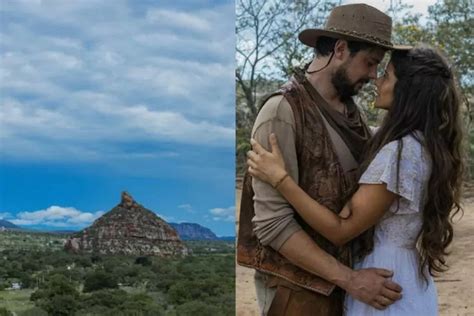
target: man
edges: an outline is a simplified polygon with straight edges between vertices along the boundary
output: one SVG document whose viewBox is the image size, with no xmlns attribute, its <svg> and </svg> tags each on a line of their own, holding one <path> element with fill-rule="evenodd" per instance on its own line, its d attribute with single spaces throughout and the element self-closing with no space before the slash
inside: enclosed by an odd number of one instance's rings
<svg viewBox="0 0 474 316">
<path fill-rule="evenodd" d="M 298 73 L 278 92 L 266 100 L 253 126 L 252 137 L 268 149 L 270 133 L 276 134 L 289 173 L 309 195 L 335 212 L 339 212 L 356 186 L 357 180 L 357 168 L 362 158 L 362 150 L 371 135 L 352 99 L 368 80 L 376 79 L 376 69 L 387 49 L 395 48 L 390 42 L 391 32 L 391 18 L 371 6 L 362 3 L 335 7 L 329 17 L 324 29 L 308 29 L 300 33 L 299 38 L 304 44 L 315 48 L 316 55 L 304 73 Z M 271 185 L 246 176 L 243 190 L 238 241 L 238 264 L 256 269 L 255 282 L 260 310 L 263 315 L 343 315 L 344 291 L 356 298 L 381 310 L 401 298 L 401 288 L 390 280 L 392 272 L 380 269 L 351 270 L 351 246 L 336 247 L 312 229 L 294 211 L 288 203 Z"/>
</svg>

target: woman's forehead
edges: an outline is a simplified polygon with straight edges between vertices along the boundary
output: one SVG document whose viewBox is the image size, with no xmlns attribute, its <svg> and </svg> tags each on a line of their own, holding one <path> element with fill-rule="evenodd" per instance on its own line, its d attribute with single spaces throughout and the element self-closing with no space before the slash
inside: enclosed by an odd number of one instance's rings
<svg viewBox="0 0 474 316">
<path fill-rule="evenodd" d="M 394 71 L 394 67 L 392 62 L 390 61 L 387 65 L 386 70 L 389 71 L 393 72 Z"/>
</svg>

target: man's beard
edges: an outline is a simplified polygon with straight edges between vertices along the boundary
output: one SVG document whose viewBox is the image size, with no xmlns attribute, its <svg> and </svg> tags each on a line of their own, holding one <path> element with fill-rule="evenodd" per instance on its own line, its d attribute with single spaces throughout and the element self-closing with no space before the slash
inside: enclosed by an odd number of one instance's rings
<svg viewBox="0 0 474 316">
<path fill-rule="evenodd" d="M 370 82 L 368 78 L 361 79 L 353 83 L 349 80 L 347 73 L 347 69 L 345 65 L 341 65 L 336 71 L 332 77 L 331 82 L 335 88 L 339 96 L 341 101 L 344 101 L 357 94 L 360 89 L 356 89 L 356 84 L 361 84 L 361 87 L 368 82 Z"/>
</svg>

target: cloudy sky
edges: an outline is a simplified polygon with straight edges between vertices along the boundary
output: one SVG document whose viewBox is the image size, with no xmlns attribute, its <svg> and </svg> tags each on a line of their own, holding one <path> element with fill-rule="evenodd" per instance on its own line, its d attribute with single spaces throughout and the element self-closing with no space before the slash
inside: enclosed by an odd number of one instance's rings
<svg viewBox="0 0 474 316">
<path fill-rule="evenodd" d="M 120 199 L 120 192 L 126 190 L 140 203 L 170 221 L 198 223 L 210 228 L 218 235 L 234 235 L 234 42 L 234 2 L 229 0 L 160 1 L 90 0 L 73 1 L 53 0 L 0 0 L 0 217 L 23 226 L 56 229 L 78 229 L 91 224 L 93 220 L 116 205 Z"/>
</svg>

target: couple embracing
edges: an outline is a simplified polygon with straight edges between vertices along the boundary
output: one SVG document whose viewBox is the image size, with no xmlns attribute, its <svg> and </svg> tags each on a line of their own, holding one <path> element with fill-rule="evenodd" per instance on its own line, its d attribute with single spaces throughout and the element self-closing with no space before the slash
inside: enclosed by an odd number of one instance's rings
<svg viewBox="0 0 474 316">
<path fill-rule="evenodd" d="M 307 29 L 299 34 L 300 42 L 315 49 L 314 59 L 264 102 L 253 127 L 251 143 L 253 150 L 248 153 L 248 172 L 244 180 L 238 241 L 238 263 L 256 270 L 255 283 L 261 315 L 438 315 L 437 294 L 432 275 L 445 270 L 446 249 L 454 236 L 449 217 L 460 208 L 459 203 L 462 172 L 460 106 L 452 71 L 444 57 L 435 49 L 424 46 L 396 46 L 391 43 L 391 18 L 378 10 L 363 3 L 334 7 L 323 29 Z M 367 126 L 352 98 L 370 80 L 375 80 L 376 94 L 375 107 L 387 110 L 380 127 L 374 132 Z M 377 67 L 388 51 L 392 55 L 383 75 L 377 76 Z"/>
</svg>

